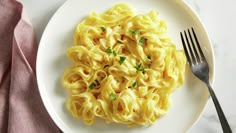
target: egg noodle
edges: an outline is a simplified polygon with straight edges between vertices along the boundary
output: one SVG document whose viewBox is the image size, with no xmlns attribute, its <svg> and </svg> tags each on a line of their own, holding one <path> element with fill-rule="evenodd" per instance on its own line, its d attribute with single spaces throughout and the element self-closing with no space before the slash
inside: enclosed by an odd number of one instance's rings
<svg viewBox="0 0 236 133">
<path fill-rule="evenodd" d="M 136 14 L 131 7 L 125 4 L 118 4 L 101 14 L 93 12 L 78 25 L 74 34 L 74 45 L 69 48 L 66 53 L 68 57 L 72 60 L 73 64 L 70 68 L 66 69 L 62 78 L 62 84 L 71 93 L 66 103 L 66 108 L 75 118 L 82 119 L 85 124 L 89 125 L 93 124 L 96 118 L 103 118 L 107 123 L 114 122 L 124 124 L 129 126 L 140 125 L 152 125 L 159 117 L 165 115 L 170 105 L 170 94 L 183 83 L 186 60 L 182 50 L 177 50 L 175 45 L 171 41 L 168 35 L 166 22 L 160 19 L 158 13 L 152 10 L 147 14 Z"/>
</svg>

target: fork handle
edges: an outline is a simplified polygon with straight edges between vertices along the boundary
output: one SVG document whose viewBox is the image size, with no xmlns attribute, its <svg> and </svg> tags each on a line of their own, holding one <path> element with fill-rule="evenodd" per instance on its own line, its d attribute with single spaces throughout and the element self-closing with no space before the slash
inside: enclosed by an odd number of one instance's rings
<svg viewBox="0 0 236 133">
<path fill-rule="evenodd" d="M 217 98 L 209 82 L 206 82 L 206 84 L 208 88 L 209 92 L 211 96 L 216 109 L 217 110 L 218 116 L 220 120 L 221 125 L 224 133 L 232 133 L 232 131 L 225 116 L 223 111 Z"/>
</svg>

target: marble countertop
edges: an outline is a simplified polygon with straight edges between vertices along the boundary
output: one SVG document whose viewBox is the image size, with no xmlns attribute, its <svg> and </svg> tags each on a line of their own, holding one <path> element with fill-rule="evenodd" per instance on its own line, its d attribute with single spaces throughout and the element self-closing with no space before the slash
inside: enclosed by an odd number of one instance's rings
<svg viewBox="0 0 236 133">
<path fill-rule="evenodd" d="M 213 87 L 233 131 L 236 132 L 236 108 L 234 100 L 236 100 L 235 96 L 236 92 L 235 86 L 236 78 L 233 76 L 236 75 L 236 71 L 234 70 L 236 66 L 236 51 L 235 53 L 236 45 L 235 37 L 236 33 L 236 21 L 235 17 L 236 15 L 235 0 L 225 0 L 223 3 L 222 0 L 185 0 L 196 12 L 199 16 L 208 32 L 213 46 L 215 57 L 215 79 Z M 32 23 L 35 31 L 37 41 L 39 41 L 41 37 L 43 31 L 49 20 L 58 8 L 66 0 L 42 0 L 38 1 L 32 0 L 20 0 L 23 4 L 29 18 Z M 212 100 L 209 100 L 206 108 L 202 116 L 189 132 L 192 133 L 220 133 L 222 132 L 218 117 L 213 104 Z"/>
</svg>

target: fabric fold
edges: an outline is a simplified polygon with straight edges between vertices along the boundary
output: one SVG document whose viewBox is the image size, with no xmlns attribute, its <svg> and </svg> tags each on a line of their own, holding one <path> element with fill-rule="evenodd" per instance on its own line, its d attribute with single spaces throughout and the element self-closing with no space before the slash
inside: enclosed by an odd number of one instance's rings
<svg viewBox="0 0 236 133">
<path fill-rule="evenodd" d="M 36 64 L 37 45 L 35 40 L 32 26 L 28 23 L 22 18 L 22 4 L 16 1 L 12 0 L 0 0 L 0 109 L 0 133 L 16 133 L 20 132 L 29 133 L 54 133 L 61 132 L 58 128 L 54 123 L 48 114 L 42 102 L 38 89 L 35 70 Z"/>
</svg>

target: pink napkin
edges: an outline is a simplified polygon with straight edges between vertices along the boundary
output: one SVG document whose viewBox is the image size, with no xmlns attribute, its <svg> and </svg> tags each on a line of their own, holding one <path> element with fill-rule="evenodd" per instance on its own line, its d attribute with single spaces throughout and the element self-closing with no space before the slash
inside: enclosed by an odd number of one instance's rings
<svg viewBox="0 0 236 133">
<path fill-rule="evenodd" d="M 37 45 L 34 39 L 34 34 L 31 25 L 25 21 L 22 17 L 22 4 L 14 0 L 0 0 L 0 133 L 37 133 L 55 133 L 60 131 L 51 119 L 46 110 L 44 106 L 40 97 L 37 85 L 35 70 L 36 57 L 37 51 Z"/>
</svg>

